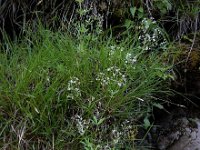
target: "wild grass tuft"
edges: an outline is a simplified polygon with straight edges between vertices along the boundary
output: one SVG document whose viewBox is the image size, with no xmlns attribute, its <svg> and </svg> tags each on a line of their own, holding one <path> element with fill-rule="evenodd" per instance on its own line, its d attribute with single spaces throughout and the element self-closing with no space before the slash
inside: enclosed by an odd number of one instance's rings
<svg viewBox="0 0 200 150">
<path fill-rule="evenodd" d="M 100 34 L 87 34 L 87 32 L 82 33 L 76 37 L 72 37 L 68 33 L 54 32 L 39 27 L 37 34 L 30 30 L 23 39 L 17 42 L 6 42 L 6 46 L 1 48 L 0 61 L 0 123 L 0 147 L 4 149 L 114 149 L 125 148 L 128 146 L 133 148 L 137 133 L 138 124 L 138 120 L 150 114 L 153 105 L 160 106 L 156 100 L 155 96 L 162 93 L 165 88 L 162 83 L 165 79 L 170 77 L 167 71 L 168 67 L 162 61 L 164 57 L 163 53 L 158 52 L 163 48 L 150 44 L 146 38 L 150 37 L 154 39 L 154 33 L 144 30 L 140 35 L 136 34 L 126 34 L 121 41 L 117 41 L 110 36 L 101 37 Z M 145 129 L 149 127 L 147 116 L 144 122 Z M 152 23 L 148 19 L 146 23 Z M 157 33 L 159 30 L 153 30 Z"/>
</svg>

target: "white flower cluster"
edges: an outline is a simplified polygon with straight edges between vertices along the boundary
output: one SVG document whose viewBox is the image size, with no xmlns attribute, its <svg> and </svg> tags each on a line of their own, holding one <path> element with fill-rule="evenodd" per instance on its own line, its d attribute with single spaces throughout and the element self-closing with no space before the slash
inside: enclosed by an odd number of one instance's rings
<svg viewBox="0 0 200 150">
<path fill-rule="evenodd" d="M 103 25 L 104 19 L 103 15 L 99 14 L 94 17 L 97 18 L 93 20 L 96 20 L 96 30 L 97 34 L 101 34 L 103 31 Z"/>
<path fill-rule="evenodd" d="M 128 64 L 135 64 L 137 61 L 137 57 L 132 55 L 131 53 L 127 53 L 125 60 L 125 63 Z"/>
<path fill-rule="evenodd" d="M 94 111 L 94 114 L 93 114 L 98 120 L 100 117 L 100 116 L 102 109 L 102 103 L 100 102 L 98 102 L 97 106 Z"/>
<path fill-rule="evenodd" d="M 72 77 L 71 80 L 68 81 L 67 90 L 68 92 L 69 90 L 69 93 L 67 97 L 73 99 L 75 98 L 73 97 L 77 97 L 81 96 L 80 86 L 80 82 L 78 78 L 76 77 Z"/>
<path fill-rule="evenodd" d="M 164 38 L 160 29 L 156 24 L 156 21 L 153 21 L 153 19 L 149 19 L 145 18 L 142 20 L 141 27 L 140 25 L 141 32 L 139 36 L 139 39 L 142 45 L 142 48 L 145 50 L 152 50 L 158 48 L 166 49 L 166 46 L 167 42 L 165 38 Z"/>
<path fill-rule="evenodd" d="M 88 120 L 83 119 L 82 116 L 78 115 L 76 115 L 72 117 L 73 122 L 74 121 L 79 134 L 82 135 L 84 135 L 89 126 L 90 121 Z"/>
<path fill-rule="evenodd" d="M 118 122 L 117 118 L 112 118 L 111 116 L 104 118 L 102 115 L 105 111 L 103 104 L 99 101 L 96 105 L 96 106 L 93 112 L 92 116 L 85 118 L 83 116 L 84 110 L 82 110 L 78 113 L 71 117 L 71 119 L 77 131 L 77 134 L 83 137 L 91 137 L 92 140 L 90 141 L 93 146 L 103 150 L 109 150 L 117 148 L 118 146 L 122 144 L 122 139 L 123 141 L 125 140 L 134 141 L 137 133 L 136 127 L 134 123 L 134 119 L 132 118 L 128 118 L 115 126 L 116 121 Z M 94 101 L 95 99 L 92 95 L 90 99 L 90 101 Z M 93 132 L 95 132 L 96 136 L 93 136 Z M 107 144 L 104 143 L 106 142 Z"/>
<path fill-rule="evenodd" d="M 123 52 L 124 50 L 124 48 L 122 47 L 117 46 L 113 45 L 111 46 L 110 47 L 109 56 L 113 56 L 116 51 L 118 51 Z"/>
<path fill-rule="evenodd" d="M 98 35 L 102 33 L 103 32 L 103 28 L 104 18 L 103 14 L 99 13 L 96 9 L 92 9 L 94 8 L 94 3 L 86 3 L 87 7 L 83 6 L 84 7 L 79 7 L 77 12 L 79 13 L 79 20 L 77 20 L 78 24 L 80 24 L 82 25 L 77 27 L 82 28 L 84 28 L 84 30 L 79 30 L 82 31 L 84 32 L 82 33 L 86 33 L 88 34 L 87 36 L 91 34 L 93 31 L 93 34 Z M 93 38 L 92 40 L 94 40 Z"/>
<path fill-rule="evenodd" d="M 157 22 L 152 19 L 154 18 L 146 19 L 148 18 L 143 18 L 142 23 L 142 25 L 141 30 L 142 28 L 144 32 L 147 32 L 152 24 L 154 24 L 155 26 L 156 23 Z"/>
<path fill-rule="evenodd" d="M 110 77 L 107 77 L 106 74 L 105 74 L 101 72 L 100 72 L 97 77 L 96 80 L 101 82 L 99 83 L 104 87 L 108 85 L 110 81 Z"/>
<path fill-rule="evenodd" d="M 126 77 L 121 71 L 118 67 L 114 66 L 110 67 L 106 69 L 106 73 L 104 73 L 100 72 L 97 77 L 96 80 L 101 82 L 99 83 L 104 87 L 108 85 L 115 84 L 119 87 L 121 87 L 126 84 L 127 79 L 126 78 Z"/>
<path fill-rule="evenodd" d="M 120 137 L 121 133 L 115 129 L 114 128 L 111 132 L 111 136 L 110 134 L 113 144 L 115 145 L 118 144 L 119 140 L 120 142 Z"/>
</svg>

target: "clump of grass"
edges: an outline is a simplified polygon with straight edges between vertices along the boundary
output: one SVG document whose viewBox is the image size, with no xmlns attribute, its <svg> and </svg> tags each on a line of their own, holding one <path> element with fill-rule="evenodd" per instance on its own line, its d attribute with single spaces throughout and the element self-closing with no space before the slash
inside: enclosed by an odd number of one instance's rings
<svg viewBox="0 0 200 150">
<path fill-rule="evenodd" d="M 93 35 L 86 32 L 78 34 L 77 38 L 73 37 L 66 33 L 56 32 L 56 33 L 40 28 L 37 33 L 33 33 L 29 32 L 26 37 L 17 43 L 11 42 L 7 42 L 7 50 L 3 49 L 0 55 L 0 85 L 0 119 L 1 123 L 0 130 L 0 147 L 7 149 L 66 149 L 114 149 L 130 147 L 134 148 L 134 142 L 136 139 L 138 120 L 150 113 L 153 105 L 157 103 L 154 96 L 163 92 L 164 87 L 161 82 L 169 76 L 166 72 L 168 68 L 162 61 L 162 55 L 159 51 L 149 52 L 145 47 L 145 42 L 140 43 L 145 40 L 146 30 L 142 39 L 138 38 L 142 35 L 135 34 L 135 39 L 131 41 L 133 34 L 129 34 L 122 40 L 117 42 L 111 37 L 102 37 L 98 34 Z M 148 118 L 145 118 L 145 127 L 148 127 Z M 153 47 L 148 44 L 150 48 L 156 48 L 154 44 Z"/>
</svg>

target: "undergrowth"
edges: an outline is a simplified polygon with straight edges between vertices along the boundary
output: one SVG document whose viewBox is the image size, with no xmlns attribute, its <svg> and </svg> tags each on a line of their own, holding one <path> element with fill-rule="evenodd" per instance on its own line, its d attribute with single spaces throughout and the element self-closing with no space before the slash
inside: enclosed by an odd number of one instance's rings
<svg viewBox="0 0 200 150">
<path fill-rule="evenodd" d="M 96 18 L 92 15 L 95 19 L 82 20 L 74 22 L 70 29 L 70 32 L 53 32 L 40 26 L 37 28 L 37 32 L 28 29 L 24 31 L 24 37 L 17 41 L 13 42 L 7 40 L 1 45 L 0 62 L 0 145 L 1 149 L 84 149 L 88 150 L 101 149 L 134 149 L 137 138 L 138 127 L 148 129 L 151 125 L 149 118 L 151 115 L 153 107 L 157 107 L 163 109 L 162 102 L 157 100 L 168 93 L 166 81 L 172 77 L 169 72 L 170 67 L 165 60 L 169 44 L 165 35 L 154 20 L 145 18 L 139 23 L 135 23 L 127 20 L 124 26 L 127 29 L 116 39 L 111 32 L 106 33 L 102 31 L 101 16 Z M 87 11 L 80 13 L 80 19 L 87 15 Z M 79 2 L 80 6 L 81 11 L 81 2 Z"/>
<path fill-rule="evenodd" d="M 162 108 L 162 105 L 157 101 L 156 96 L 160 94 L 164 94 L 166 89 L 163 85 L 164 80 L 170 77 L 167 71 L 169 68 L 163 61 L 165 52 L 160 53 L 160 46 L 157 51 L 154 43 L 153 47 L 154 51 L 145 48 L 147 44 L 142 42 L 139 34 L 130 34 L 131 28 L 127 29 L 128 33 L 121 41 L 117 41 L 111 36 L 106 36 L 102 37 L 101 34 L 87 34 L 87 32 L 79 32 L 78 37 L 71 36 L 67 33 L 57 32 L 52 32 L 43 28 L 38 28 L 38 33 L 33 33 L 28 30 L 26 36 L 17 42 L 5 42 L 5 46 L 1 47 L 0 62 L 0 129 L 0 147 L 3 149 L 101 149 L 121 149 L 119 148 L 133 149 L 135 145 L 137 130 L 139 126 L 146 128 L 150 126 L 149 118 L 153 105 Z M 147 29 L 140 33 L 145 37 Z"/>
<path fill-rule="evenodd" d="M 191 30 L 196 32 L 199 25 L 199 2 L 183 3 L 183 0 L 179 0 L 180 5 L 173 5 L 176 1 L 168 0 L 162 1 L 158 0 L 153 3 L 149 1 L 137 1 L 139 4 L 132 4 L 130 11 L 129 18 L 123 20 L 124 24 L 122 27 L 124 32 L 120 31 L 116 27 L 114 35 L 109 29 L 108 20 L 114 13 L 111 8 L 114 7 L 114 1 L 111 3 L 100 3 L 100 7 L 94 3 L 88 3 L 81 0 L 72 0 L 60 3 L 52 0 L 27 3 L 27 4 L 19 0 L 11 3 L 7 1 L 1 3 L 2 17 L 0 25 L 3 32 L 13 32 L 13 34 L 22 28 L 21 35 L 24 37 L 11 41 L 5 38 L 0 45 L 0 149 L 74 149 L 98 150 L 111 149 L 137 149 L 136 144 L 140 139 L 137 139 L 138 129 L 143 128 L 147 130 L 151 128 L 151 123 L 150 118 L 154 106 L 162 110 L 164 101 L 160 101 L 165 95 L 170 94 L 168 87 L 169 80 L 174 78 L 171 74 L 168 60 L 169 50 L 169 44 L 167 35 L 159 26 L 153 17 L 160 18 L 161 22 L 165 22 L 170 12 L 175 13 L 175 16 L 166 21 L 172 21 L 170 30 L 174 31 L 178 39 L 183 35 Z M 40 18 L 46 21 L 43 25 L 52 28 L 54 32 L 44 27 L 34 25 L 39 23 Z M 15 30 L 3 23 L 7 19 L 13 25 L 18 24 Z M 119 15 L 123 15 L 127 7 L 119 10 Z M 57 31 L 58 25 L 63 31 Z M 33 29 L 26 29 L 30 24 Z M 106 28 L 106 32 L 103 32 L 103 28 Z M 179 31 L 175 30 L 176 25 Z M 71 13 L 69 8 L 73 8 Z"/>
</svg>

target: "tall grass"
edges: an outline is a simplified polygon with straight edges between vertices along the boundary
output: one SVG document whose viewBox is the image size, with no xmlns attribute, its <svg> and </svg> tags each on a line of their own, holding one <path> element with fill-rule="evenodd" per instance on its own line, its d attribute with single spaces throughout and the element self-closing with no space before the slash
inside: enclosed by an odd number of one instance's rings
<svg viewBox="0 0 200 150">
<path fill-rule="evenodd" d="M 85 33 L 75 38 L 66 33 L 58 32 L 52 32 L 41 27 L 36 34 L 28 31 L 28 35 L 18 42 L 6 42 L 5 48 L 1 48 L 0 61 L 0 145 L 1 149 L 105 149 L 134 148 L 137 132 L 137 126 L 144 123 L 137 121 L 150 113 L 153 105 L 158 103 L 154 97 L 162 93 L 165 88 L 163 82 L 167 74 L 168 66 L 164 65 L 163 60 L 163 54 L 157 51 L 149 52 L 139 45 L 137 34 L 127 34 L 123 40 L 117 42 L 110 36 L 103 37 L 99 35 L 92 36 Z M 146 117 L 144 125 L 148 127 L 148 118 Z M 130 42 L 130 38 L 135 40 Z"/>
</svg>

